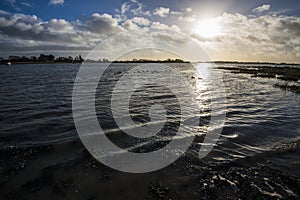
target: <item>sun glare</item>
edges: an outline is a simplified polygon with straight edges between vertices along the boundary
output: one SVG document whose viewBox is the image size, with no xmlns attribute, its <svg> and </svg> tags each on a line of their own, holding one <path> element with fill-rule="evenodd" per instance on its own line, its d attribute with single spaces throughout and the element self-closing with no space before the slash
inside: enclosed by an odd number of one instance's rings
<svg viewBox="0 0 300 200">
<path fill-rule="evenodd" d="M 214 37 L 220 34 L 221 34 L 222 29 L 220 23 L 217 21 L 213 19 L 206 19 L 208 20 L 203 20 L 199 22 L 195 25 L 195 27 L 194 32 L 203 37 L 210 38 Z"/>
</svg>

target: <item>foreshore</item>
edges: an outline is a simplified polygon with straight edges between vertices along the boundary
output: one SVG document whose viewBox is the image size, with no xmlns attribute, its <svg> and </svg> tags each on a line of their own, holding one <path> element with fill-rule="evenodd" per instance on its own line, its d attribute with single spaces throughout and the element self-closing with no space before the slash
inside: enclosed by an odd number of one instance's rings
<svg viewBox="0 0 300 200">
<path fill-rule="evenodd" d="M 251 163 L 248 158 L 234 161 L 216 166 L 208 166 L 188 155 L 183 157 L 167 168 L 154 172 L 143 174 L 130 174 L 116 171 L 100 163 L 96 160 L 85 150 L 71 156 L 68 160 L 62 161 L 53 158 L 53 154 L 63 153 L 64 157 L 68 154 L 57 150 L 65 147 L 57 144 L 34 148 L 35 147 L 16 147 L 1 149 L 0 153 L 6 157 L 13 156 L 17 156 L 14 165 L 4 164 L 1 173 L 2 179 L 1 184 L 10 183 L 10 178 L 14 176 L 20 177 L 20 173 L 28 168 L 27 171 L 31 169 L 38 168 L 37 158 L 48 157 L 47 165 L 39 172 L 30 172 L 36 176 L 25 178 L 17 185 L 12 186 L 8 185 L 1 189 L 7 188 L 6 192 L 2 191 L 7 199 L 14 199 L 34 197 L 39 197 L 46 193 L 55 195 L 58 198 L 74 198 L 97 199 L 103 197 L 104 193 L 106 198 L 117 199 L 121 195 L 129 199 L 224 199 L 228 198 L 233 199 L 254 199 L 258 197 L 265 199 L 276 199 L 280 198 L 289 199 L 296 199 L 299 194 L 299 179 L 281 172 L 270 162 L 260 161 L 253 158 Z M 77 142 L 70 146 L 76 149 L 83 149 Z"/>
<path fill-rule="evenodd" d="M 274 84 L 274 87 L 279 88 L 290 91 L 295 93 L 300 94 L 300 68 L 292 67 L 279 67 L 259 66 L 235 67 L 229 66 L 227 67 L 223 66 L 219 66 L 218 69 L 227 70 L 228 70 L 233 73 L 249 74 L 253 77 L 269 78 L 283 80 L 281 81 L 285 81 L 285 83 L 280 83 Z"/>
</svg>

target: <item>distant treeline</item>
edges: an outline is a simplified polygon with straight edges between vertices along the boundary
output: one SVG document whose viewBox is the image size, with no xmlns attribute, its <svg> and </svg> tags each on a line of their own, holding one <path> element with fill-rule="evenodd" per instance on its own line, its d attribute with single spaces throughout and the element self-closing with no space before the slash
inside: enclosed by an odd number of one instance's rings
<svg viewBox="0 0 300 200">
<path fill-rule="evenodd" d="M 100 62 L 108 63 L 106 62 L 113 63 L 185 63 L 188 61 L 184 61 L 180 59 L 171 59 L 159 60 L 143 59 L 135 59 L 135 58 L 131 60 L 123 60 L 109 61 L 108 59 L 102 58 L 104 59 L 95 60 L 89 59 L 85 60 L 85 62 L 90 63 L 102 63 Z"/>
<path fill-rule="evenodd" d="M 43 54 L 39 54 L 41 55 L 37 57 L 35 56 L 26 57 L 28 56 L 16 56 L 12 55 L 7 58 L 9 59 L 5 59 L 0 57 L 0 64 L 6 64 L 13 63 L 11 64 L 24 63 L 81 63 L 85 60 L 81 57 L 81 55 L 76 56 L 73 58 L 72 56 L 62 57 L 55 57 L 55 56 L 51 54 L 47 55 Z"/>
<path fill-rule="evenodd" d="M 55 57 L 54 55 L 50 54 L 49 55 L 43 54 L 39 54 L 41 55 L 37 57 L 35 56 L 26 57 L 28 56 L 18 56 L 12 55 L 7 58 L 9 59 L 5 59 L 1 57 L 0 58 L 0 64 L 20 64 L 41 63 L 81 63 L 85 61 L 85 62 L 92 63 L 109 63 L 107 62 L 116 63 L 184 63 L 188 62 L 181 59 L 173 59 L 169 58 L 164 60 L 159 60 L 141 59 L 137 59 L 135 58 L 131 60 L 125 60 L 109 61 L 109 60 L 105 58 L 97 60 L 88 59 L 84 60 L 81 56 L 81 55 L 76 56 L 73 58 L 72 56 L 62 57 Z"/>
<path fill-rule="evenodd" d="M 143 59 L 135 59 L 129 60 L 113 61 L 113 63 L 186 63 L 188 62 L 181 59 L 172 59 L 168 58 L 170 59 L 161 60 L 157 60 Z"/>
<path fill-rule="evenodd" d="M 169 58 L 164 60 L 138 59 L 134 58 L 131 60 L 121 60 L 111 61 L 105 58 L 96 60 L 90 59 L 88 59 L 84 60 L 81 55 L 79 55 L 74 57 L 70 56 L 62 57 L 63 56 L 55 57 L 54 55 L 50 54 L 48 55 L 44 54 L 40 54 L 37 58 L 37 56 L 18 56 L 12 55 L 7 58 L 7 59 L 0 57 L 0 64 L 15 64 L 48 63 L 80 63 L 84 62 L 93 63 L 190 63 L 187 61 L 185 61 L 181 59 L 173 59 Z M 300 65 L 300 64 L 290 63 L 282 63 L 260 62 L 251 62 L 231 61 L 198 61 L 201 63 L 205 63 L 226 64 L 264 64 L 285 65 Z"/>
</svg>

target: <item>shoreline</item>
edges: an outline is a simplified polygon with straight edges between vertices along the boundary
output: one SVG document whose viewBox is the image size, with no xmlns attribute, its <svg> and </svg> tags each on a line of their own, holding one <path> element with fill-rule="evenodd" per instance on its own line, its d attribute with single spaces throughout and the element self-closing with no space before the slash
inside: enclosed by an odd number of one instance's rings
<svg viewBox="0 0 300 200">
<path fill-rule="evenodd" d="M 11 65 L 18 65 L 37 64 L 73 64 L 92 63 L 180 63 L 191 63 L 187 61 L 177 62 L 167 61 L 161 60 L 163 61 L 154 61 L 148 60 L 150 61 L 122 61 L 102 62 L 94 61 L 74 62 L 12 62 L 8 61 L 4 63 L 0 63 L 0 66 L 4 65 L 5 66 L 11 66 L 6 63 L 11 63 Z M 296 63 L 278 63 L 258 62 L 240 62 L 222 61 L 218 61 L 204 62 L 198 61 L 200 62 L 191 62 L 194 63 L 203 63 L 222 64 L 235 64 L 248 65 L 246 64 L 253 65 L 267 65 L 286 66 L 300 66 L 300 64 Z M 260 67 L 271 67 L 269 66 L 257 66 Z M 248 66 L 251 67 L 256 67 L 254 66 Z"/>
<path fill-rule="evenodd" d="M 82 64 L 79 62 L 8 62 L 12 64 L 8 65 L 7 63 L 0 63 L 0 66 L 5 66 L 18 65 L 22 65 L 37 64 Z"/>
<path fill-rule="evenodd" d="M 248 74 L 254 77 L 278 79 L 286 82 L 284 83 L 277 83 L 273 85 L 274 88 L 278 88 L 298 94 L 300 94 L 300 69 L 296 67 L 287 67 L 289 66 L 274 68 L 275 67 L 262 66 L 258 66 L 236 67 L 227 67 L 221 66 L 223 67 L 217 67 L 218 69 L 231 71 L 229 72 L 233 73 L 242 74 Z"/>
<path fill-rule="evenodd" d="M 1 149 L 0 152 L 4 155 L 18 155 L 22 152 L 27 155 L 21 159 L 26 165 L 17 168 L 11 167 L 6 164 L 1 171 L 3 177 L 2 184 L 7 185 L 1 189 L 3 197 L 10 199 L 22 197 L 28 198 L 33 196 L 38 197 L 43 195 L 45 191 L 51 194 L 55 194 L 55 198 L 63 198 L 80 196 L 85 199 L 96 199 L 104 196 L 111 199 L 117 199 L 121 194 L 130 199 L 157 199 L 223 199 L 227 198 L 234 199 L 251 197 L 253 199 L 258 196 L 267 199 L 274 199 L 274 197 L 285 199 L 296 199 L 299 195 L 299 178 L 282 172 L 271 162 L 267 162 L 263 159 L 253 158 L 245 158 L 217 165 L 207 165 L 195 160 L 187 154 L 179 159 L 171 165 L 167 167 L 157 171 L 144 174 L 133 174 L 121 172 L 110 168 L 100 163 L 96 160 L 81 146 L 80 142 L 74 142 L 70 144 L 71 149 L 80 149 L 80 151 L 74 154 L 70 151 L 59 159 L 53 160 L 53 155 L 60 153 L 59 148 L 63 144 L 48 145 L 40 147 L 14 148 Z M 32 169 L 39 169 L 29 178 L 22 178 L 21 174 Z M 42 166 L 39 166 L 37 161 L 46 156 L 48 161 Z M 19 181 L 18 184 L 13 184 L 12 177 Z M 62 158 L 66 156 L 71 157 L 66 162 Z M 112 188 L 117 192 L 111 193 Z M 82 184 L 82 180 L 85 180 L 84 184 Z M 185 192 L 180 192 L 184 188 Z M 95 189 L 96 184 L 99 188 Z M 138 189 L 139 192 L 134 191 Z"/>
</svg>

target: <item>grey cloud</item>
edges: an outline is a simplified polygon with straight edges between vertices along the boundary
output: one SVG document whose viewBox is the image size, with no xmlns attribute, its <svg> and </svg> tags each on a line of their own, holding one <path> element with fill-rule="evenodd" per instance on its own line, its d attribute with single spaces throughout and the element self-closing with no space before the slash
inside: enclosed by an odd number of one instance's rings
<svg viewBox="0 0 300 200">
<path fill-rule="evenodd" d="M 116 32 L 122 30 L 118 25 L 118 21 L 110 15 L 106 14 L 101 15 L 96 13 L 89 19 L 87 21 L 84 25 L 77 22 L 69 22 L 63 19 L 52 19 L 48 21 L 43 21 L 36 16 L 32 15 L 14 14 L 8 15 L 8 13 L 0 13 L 0 31 L 1 35 L 5 35 L 11 38 L 17 38 L 25 40 L 45 41 L 50 42 L 76 42 L 80 39 L 83 41 L 87 41 L 90 39 L 84 37 L 96 37 L 97 35 L 100 37 L 105 34 L 112 34 Z"/>
<path fill-rule="evenodd" d="M 101 15 L 97 13 L 94 13 L 90 19 L 87 22 L 85 27 L 88 31 L 99 34 L 112 34 L 117 32 L 121 30 L 119 26 L 118 25 L 118 21 L 110 15 L 108 14 L 103 14 Z"/>
<path fill-rule="evenodd" d="M 91 16 L 84 19 L 71 22 L 63 19 L 53 19 L 44 21 L 34 15 L 14 14 L 0 10 L 0 36 L 1 52 L 17 50 L 31 51 L 46 50 L 82 50 L 91 49 L 96 45 L 104 38 L 113 34 L 126 30 L 132 30 L 148 34 L 147 30 L 154 29 L 158 31 L 158 33 L 151 35 L 153 42 L 157 38 L 162 41 L 178 43 L 183 42 L 180 38 L 174 36 L 166 31 L 184 32 L 192 35 L 190 36 L 199 41 L 204 48 L 216 55 L 224 52 L 229 55 L 236 55 L 246 59 L 259 55 L 268 59 L 272 59 L 276 60 L 289 55 L 288 59 L 292 59 L 300 61 L 300 50 L 299 46 L 300 36 L 300 17 L 293 16 L 275 15 L 245 16 L 247 15 L 226 13 L 214 19 L 222 26 L 221 33 L 215 37 L 209 38 L 203 37 L 191 32 L 190 28 L 184 29 L 185 25 L 179 26 L 176 25 L 179 21 L 172 23 L 173 25 L 167 25 L 160 22 L 152 22 L 150 18 L 134 17 L 130 19 L 122 19 L 116 16 L 112 16 L 108 14 L 100 14 L 96 13 Z M 141 39 L 130 36 L 130 42 L 141 41 Z"/>
<path fill-rule="evenodd" d="M 171 42 L 175 44 L 182 44 L 186 43 L 186 38 L 179 34 L 177 34 L 171 31 L 167 30 L 163 30 L 163 31 L 153 33 L 150 35 L 154 38 L 157 38 L 162 41 L 167 42 Z"/>
<path fill-rule="evenodd" d="M 69 41 L 69 42 L 73 41 L 71 36 L 74 36 L 72 32 L 67 33 L 61 32 L 56 32 L 56 30 L 60 30 L 60 29 L 55 28 L 55 22 L 43 22 L 40 20 L 35 16 L 28 16 L 24 17 L 24 18 L 19 16 L 13 15 L 10 19 L 0 18 L 0 23 L 1 33 L 2 35 L 6 35 L 13 38 L 13 37 L 18 38 L 25 40 L 49 41 L 55 41 L 59 42 L 64 41 Z"/>
<path fill-rule="evenodd" d="M 117 22 L 110 15 L 101 15 L 95 14 L 89 19 L 87 24 L 83 25 L 78 22 L 69 22 L 63 19 L 52 19 L 48 21 L 43 21 L 34 15 L 12 14 L 5 12 L 0 12 L 0 30 L 2 51 L 10 48 L 20 50 L 20 48 L 25 49 L 41 49 L 46 46 L 50 49 L 59 48 L 56 50 L 68 48 L 74 49 L 77 48 L 90 48 L 94 46 L 103 38 L 103 34 L 109 34 L 116 31 L 118 27 Z"/>
<path fill-rule="evenodd" d="M 289 20 L 282 20 L 280 21 L 282 29 L 294 34 L 295 36 L 300 38 L 300 19 L 298 18 L 299 19 Z"/>
<path fill-rule="evenodd" d="M 224 38 L 219 36 L 217 37 L 212 38 L 208 38 L 201 36 L 197 34 L 193 34 L 195 33 L 191 34 L 191 37 L 196 39 L 201 42 L 222 42 Z"/>
</svg>

